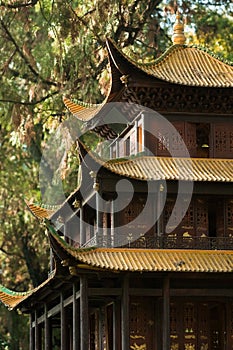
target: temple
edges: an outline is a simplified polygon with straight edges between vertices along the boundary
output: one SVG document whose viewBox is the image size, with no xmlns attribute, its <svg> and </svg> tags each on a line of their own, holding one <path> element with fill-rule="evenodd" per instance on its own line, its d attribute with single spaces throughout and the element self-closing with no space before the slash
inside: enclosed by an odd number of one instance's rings
<svg viewBox="0 0 233 350">
<path fill-rule="evenodd" d="M 0 286 L 0 299 L 5 305 L 30 315 L 30 350 L 52 349 L 71 350 L 216 350 L 233 349 L 233 291 L 232 287 L 233 251 L 233 66 L 223 61 L 202 49 L 186 45 L 179 13 L 174 28 L 173 45 L 160 57 L 152 63 L 143 64 L 133 61 L 111 40 L 106 40 L 111 72 L 111 85 L 105 101 L 99 105 L 76 104 L 66 97 L 63 101 L 70 113 L 106 141 L 107 146 L 96 153 L 91 151 L 82 140 L 78 139 L 80 160 L 82 175 L 76 190 L 70 194 L 58 209 L 50 210 L 28 203 L 28 207 L 35 216 L 44 221 L 49 229 L 49 242 L 52 253 L 52 260 L 48 279 L 37 288 L 21 294 Z"/>
</svg>

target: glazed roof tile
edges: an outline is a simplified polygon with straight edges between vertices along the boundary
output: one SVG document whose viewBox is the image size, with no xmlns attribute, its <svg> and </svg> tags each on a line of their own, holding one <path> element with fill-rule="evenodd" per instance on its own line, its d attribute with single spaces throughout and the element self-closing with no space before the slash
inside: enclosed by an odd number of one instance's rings
<svg viewBox="0 0 233 350">
<path fill-rule="evenodd" d="M 105 100 L 103 103 L 99 104 L 91 104 L 89 105 L 81 104 L 81 102 L 78 102 L 77 104 L 73 102 L 69 99 L 65 97 L 64 96 L 63 101 L 68 110 L 76 117 L 82 121 L 88 121 L 94 117 L 103 107 L 107 101 Z"/>
<path fill-rule="evenodd" d="M 139 63 L 132 59 L 123 52 L 112 40 L 108 40 L 108 47 L 111 55 L 119 69 L 126 69 L 127 63 L 129 67 L 129 75 L 133 67 L 139 71 L 143 72 L 155 78 L 168 82 L 187 86 L 208 87 L 233 87 L 233 68 L 232 63 L 227 63 L 211 54 L 204 49 L 192 46 L 182 45 L 174 45 L 169 48 L 158 58 L 154 62 L 148 63 Z"/>
<path fill-rule="evenodd" d="M 150 272 L 191 272 L 226 273 L 233 272 L 233 251 L 225 250 L 220 251 L 210 250 L 196 250 L 166 249 L 144 249 L 122 248 L 93 248 L 76 249 L 70 246 L 63 240 L 52 230 L 50 228 L 50 233 L 53 237 L 54 242 L 61 249 L 66 252 L 68 256 L 72 257 L 72 265 L 74 265 L 74 258 L 78 267 L 83 268 L 103 269 L 115 271 L 127 271 L 136 272 L 141 271 Z"/>
<path fill-rule="evenodd" d="M 171 180 L 192 181 L 233 182 L 233 159 L 223 159 L 201 158 L 184 158 L 162 157 L 157 157 L 143 156 L 141 157 L 136 157 L 132 159 L 111 161 L 104 163 L 103 166 L 109 170 L 119 175 L 141 180 Z"/>
<path fill-rule="evenodd" d="M 80 268 L 84 267 L 104 269 L 116 271 L 128 271 L 135 272 L 139 271 L 152 272 L 163 272 L 167 271 L 172 272 L 217 272 L 233 272 L 233 251 L 220 251 L 198 250 L 178 250 L 174 249 L 170 250 L 162 249 L 158 249 L 106 248 L 95 248 L 86 250 L 74 249 L 65 244 L 63 244 L 61 240 L 57 240 L 57 243 L 70 255 L 76 260 L 77 264 Z"/>
<path fill-rule="evenodd" d="M 84 252 L 75 254 L 77 261 L 95 268 L 108 269 L 116 271 L 158 271 L 162 272 L 167 271 L 173 272 L 177 271 L 190 272 L 233 272 L 233 252 L 223 251 L 182 250 L 164 250 L 136 249 L 98 248 L 88 252 Z"/>
<path fill-rule="evenodd" d="M 183 45 L 173 45 L 167 50 L 157 59 L 153 62 L 149 63 L 139 63 L 127 56 L 112 40 L 108 39 L 107 44 L 112 72 L 110 88 L 106 98 L 101 104 L 86 104 L 82 102 L 75 103 L 64 97 L 64 102 L 69 111 L 79 119 L 87 122 L 94 118 L 108 102 L 117 100 L 121 94 L 120 90 L 124 88 L 122 77 L 127 77 L 127 85 L 134 84 L 140 74 L 144 74 L 144 80 L 146 75 L 161 81 L 185 86 L 202 87 L 225 88 L 233 88 L 233 67 L 232 63 L 227 63 L 202 49 L 195 47 Z M 120 73 L 115 77 L 117 69 Z M 116 89 L 116 83 L 118 92 L 113 93 Z"/>
<path fill-rule="evenodd" d="M 12 309 L 16 308 L 19 304 L 25 300 L 30 296 L 34 294 L 51 280 L 53 279 L 56 273 L 56 270 L 54 270 L 49 277 L 49 278 L 37 287 L 33 289 L 26 292 L 16 292 L 9 289 L 0 284 L 0 302 L 1 302 L 10 309 Z"/>
<path fill-rule="evenodd" d="M 27 206 L 30 211 L 36 218 L 41 219 L 47 219 L 51 217 L 56 210 L 56 209 L 53 210 L 47 209 L 38 205 L 28 202 L 30 201 L 25 200 L 25 202 Z"/>
<path fill-rule="evenodd" d="M 147 181 L 156 181 L 160 180 L 175 181 L 193 181 L 197 182 L 201 181 L 212 182 L 233 182 L 233 159 L 192 158 L 183 158 L 161 157 L 154 157 L 146 156 L 136 157 L 132 159 L 126 159 L 122 160 L 118 159 L 105 162 L 101 159 L 96 157 L 89 151 L 89 157 L 104 168 L 115 174 L 138 180 Z M 46 209 L 35 204 L 27 203 L 29 210 L 39 219 L 48 219 L 52 217 L 62 205 L 53 210 Z M 66 202 L 70 199 L 69 198 L 79 191 L 79 186 L 68 198 Z"/>
<path fill-rule="evenodd" d="M 211 87 L 233 87 L 233 67 L 214 57 L 208 53 L 195 47 L 191 47 L 176 45 L 157 61 L 150 64 L 136 64 L 138 68 L 150 75 L 165 81 L 178 84 L 190 86 Z"/>
</svg>

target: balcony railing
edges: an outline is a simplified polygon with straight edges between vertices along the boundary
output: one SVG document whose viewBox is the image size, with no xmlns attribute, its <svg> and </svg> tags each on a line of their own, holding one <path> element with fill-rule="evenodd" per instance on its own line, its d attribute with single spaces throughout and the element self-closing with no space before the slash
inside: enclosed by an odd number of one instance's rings
<svg viewBox="0 0 233 350">
<path fill-rule="evenodd" d="M 103 247 L 108 248 L 119 247 L 130 248 L 153 249 L 189 249 L 212 250 L 233 250 L 233 237 L 199 237 L 195 236 L 185 237 L 166 236 L 156 237 L 144 237 L 146 236 L 136 237 L 136 238 L 131 235 L 127 236 L 121 236 L 117 235 L 111 236 L 105 236 L 97 234 L 87 242 L 85 244 L 83 247 Z"/>
</svg>

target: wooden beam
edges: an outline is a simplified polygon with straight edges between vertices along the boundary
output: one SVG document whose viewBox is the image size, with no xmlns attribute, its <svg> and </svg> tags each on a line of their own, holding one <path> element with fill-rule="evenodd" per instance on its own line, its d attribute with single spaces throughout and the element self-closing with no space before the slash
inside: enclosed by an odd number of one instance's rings
<svg viewBox="0 0 233 350">
<path fill-rule="evenodd" d="M 80 275 L 80 346 L 80 350 L 89 350 L 89 323 L 88 302 L 88 283 L 87 276 L 83 274 L 84 275 Z"/>
<path fill-rule="evenodd" d="M 48 310 L 48 318 L 50 318 L 54 316 L 60 312 L 60 302 L 59 304 Z M 73 296 L 70 296 L 64 300 L 64 307 L 66 307 L 71 304 L 72 304 L 73 298 Z M 45 316 L 44 314 L 38 318 L 37 321 L 38 324 L 43 323 L 45 320 Z M 79 299 L 80 297 L 80 293 L 78 290 L 76 293 L 76 299 Z M 32 322 L 32 327 L 35 327 L 35 322 Z"/>
<path fill-rule="evenodd" d="M 163 316 L 162 333 L 163 345 L 163 349 L 170 349 L 170 281 L 168 276 L 165 276 L 163 282 Z"/>
<path fill-rule="evenodd" d="M 201 297 L 205 296 L 208 297 L 212 296 L 215 297 L 233 297 L 233 289 L 218 289 L 196 288 L 177 288 L 175 289 L 170 289 L 170 295 L 176 297 L 183 296 L 187 296 L 187 295 L 196 297 L 201 296 Z M 147 296 L 162 297 L 163 293 L 162 288 L 129 288 L 129 294 L 136 296 Z M 88 293 L 89 296 L 121 296 L 121 288 L 89 288 Z"/>
<path fill-rule="evenodd" d="M 129 279 L 128 275 L 123 276 L 122 288 L 121 307 L 121 336 L 122 350 L 129 350 Z"/>
<path fill-rule="evenodd" d="M 77 293 L 77 286 L 75 282 L 73 285 L 73 302 L 72 306 L 73 310 L 73 346 L 72 350 L 78 350 L 81 348 L 79 347 L 80 341 L 80 327 L 78 311 L 78 302 L 76 297 Z"/>
</svg>

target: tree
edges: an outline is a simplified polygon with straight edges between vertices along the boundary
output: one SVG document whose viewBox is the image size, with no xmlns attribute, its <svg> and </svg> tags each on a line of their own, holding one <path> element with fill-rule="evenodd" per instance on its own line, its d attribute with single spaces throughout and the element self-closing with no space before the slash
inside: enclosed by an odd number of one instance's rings
<svg viewBox="0 0 233 350">
<path fill-rule="evenodd" d="M 39 284 L 47 276 L 48 254 L 48 244 L 43 229 L 27 210 L 24 201 L 25 197 L 37 202 L 41 202 L 38 173 L 43 148 L 52 132 L 68 117 L 61 99 L 64 95 L 94 103 L 103 101 L 108 83 L 105 37 L 111 37 L 125 50 L 136 59 L 153 60 L 171 45 L 171 30 L 177 5 L 176 1 L 164 2 L 160 0 L 141 1 L 137 0 L 105 0 L 101 1 L 37 0 L 9 0 L 0 2 L 0 43 L 1 47 L 0 64 L 1 73 L 0 80 L 1 85 L 0 94 L 0 143 L 1 147 L 0 160 L 0 261 L 2 274 L 1 281 L 11 289 L 24 290 Z M 197 44 L 206 45 L 212 50 L 228 59 L 232 59 L 231 45 L 232 39 L 232 30 L 227 30 L 232 24 L 232 4 L 230 0 L 221 1 L 207 0 L 184 1 L 180 1 L 180 9 L 187 17 L 188 27 L 192 33 L 190 40 Z M 68 175 L 75 163 L 67 161 L 66 166 Z M 0 324 L 0 335 L 4 333 L 3 327 L 8 327 L 3 320 Z M 11 343 L 12 349 L 21 347 L 18 343 Z M 10 336 L 3 341 L 9 341 L 14 337 Z"/>
</svg>

